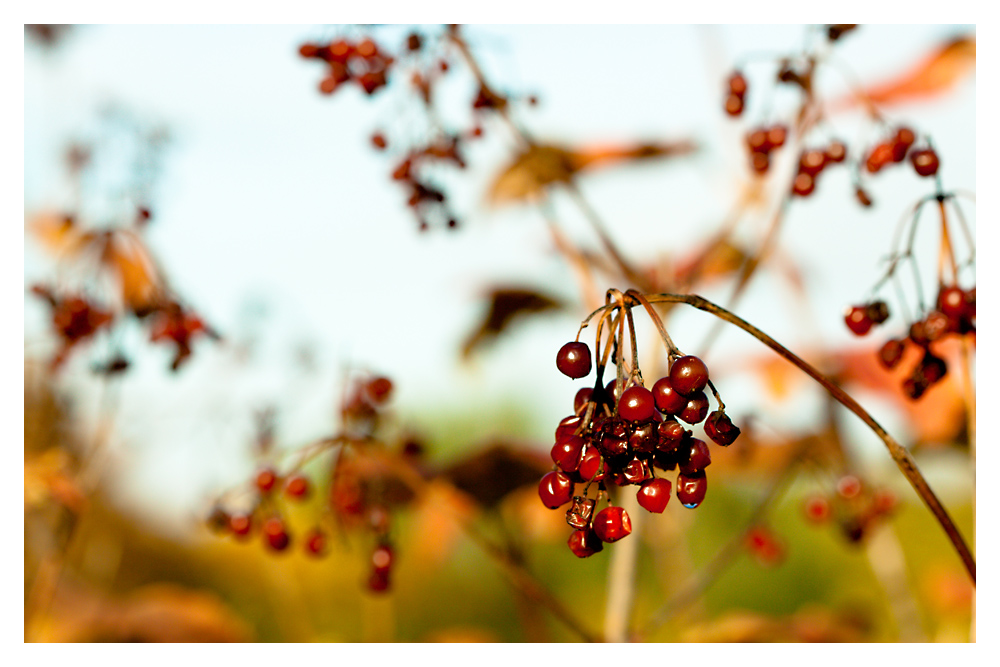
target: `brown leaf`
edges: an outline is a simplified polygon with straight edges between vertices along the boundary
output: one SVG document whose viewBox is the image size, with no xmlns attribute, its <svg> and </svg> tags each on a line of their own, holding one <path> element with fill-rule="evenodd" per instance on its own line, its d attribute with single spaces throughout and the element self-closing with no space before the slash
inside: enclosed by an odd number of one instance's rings
<svg viewBox="0 0 1000 667">
<path fill-rule="evenodd" d="M 517 448 L 507 443 L 497 442 L 444 470 L 441 474 L 456 487 L 474 498 L 485 507 L 494 507 L 509 493 L 523 486 L 537 483 L 551 467 L 551 461 L 535 452 Z"/>
<path fill-rule="evenodd" d="M 496 205 L 513 202 L 533 201 L 541 197 L 547 187 L 556 183 L 569 183 L 576 173 L 598 166 L 654 158 L 688 154 L 696 149 L 693 143 L 681 141 L 673 143 L 652 143 L 632 145 L 593 145 L 573 149 L 549 144 L 533 144 L 521 153 L 497 176 L 489 190 L 488 199 L 491 204 Z"/>
<path fill-rule="evenodd" d="M 485 317 L 463 344 L 462 357 L 467 360 L 475 350 L 509 329 L 510 325 L 516 320 L 530 314 L 561 309 L 564 305 L 554 298 L 535 291 L 516 288 L 495 288 L 488 295 L 490 305 Z"/>
<path fill-rule="evenodd" d="M 842 100 L 833 107 L 840 108 L 866 104 L 870 101 L 878 106 L 885 106 L 923 100 L 947 93 L 970 73 L 974 70 L 976 62 L 976 38 L 972 36 L 959 36 L 936 48 L 915 66 L 901 75 L 884 82 L 870 87 L 862 92 Z"/>
</svg>

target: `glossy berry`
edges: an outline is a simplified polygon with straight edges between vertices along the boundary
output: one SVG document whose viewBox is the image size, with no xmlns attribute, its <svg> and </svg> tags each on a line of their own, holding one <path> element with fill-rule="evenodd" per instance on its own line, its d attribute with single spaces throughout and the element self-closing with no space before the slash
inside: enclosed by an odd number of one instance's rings
<svg viewBox="0 0 1000 667">
<path fill-rule="evenodd" d="M 687 399 L 679 392 L 674 389 L 669 377 L 662 377 L 653 385 L 652 392 L 656 407 L 663 413 L 669 415 L 675 415 L 684 409 L 687 403 Z"/>
<path fill-rule="evenodd" d="M 873 324 L 866 307 L 857 305 L 851 307 L 845 315 L 845 322 L 850 330 L 857 336 L 863 336 L 869 332 Z"/>
<path fill-rule="evenodd" d="M 687 475 L 704 470 L 711 462 L 711 458 L 708 446 L 704 441 L 696 438 L 688 438 L 682 445 L 681 458 L 679 465 L 680 472 Z"/>
<path fill-rule="evenodd" d="M 670 498 L 671 492 L 671 484 L 669 480 L 658 478 L 647 480 L 642 484 L 637 492 L 637 496 L 638 504 L 649 512 L 656 513 L 662 513 L 666 507 Z"/>
<path fill-rule="evenodd" d="M 575 414 L 581 414 L 586 407 L 587 403 L 591 401 L 593 394 L 593 388 L 585 387 L 580 389 L 574 397 L 573 407 Z"/>
<path fill-rule="evenodd" d="M 570 536 L 568 540 L 569 547 L 573 554 L 580 558 L 585 558 L 590 556 L 603 550 L 603 543 L 593 530 L 576 530 Z"/>
<path fill-rule="evenodd" d="M 902 127 L 897 130 L 896 136 L 891 140 L 892 160 L 895 162 L 903 162 L 909 149 L 915 141 L 916 137 L 913 131 L 906 127 Z"/>
<path fill-rule="evenodd" d="M 304 547 L 307 553 L 313 556 L 323 556 L 326 552 L 327 542 L 326 533 L 319 528 L 312 528 L 306 535 L 304 541 Z"/>
<path fill-rule="evenodd" d="M 700 471 L 695 473 L 687 474 L 682 473 L 678 475 L 676 482 L 676 493 L 679 500 L 686 508 L 692 509 L 697 507 L 703 502 L 707 489 L 707 479 L 704 472 Z"/>
<path fill-rule="evenodd" d="M 890 339 L 879 349 L 879 359 L 882 365 L 887 369 L 891 370 L 898 364 L 902 357 L 905 348 L 904 344 L 904 340 Z"/>
<path fill-rule="evenodd" d="M 580 496 L 575 496 L 572 501 L 572 506 L 567 512 L 567 522 L 570 526 L 579 530 L 583 530 L 589 528 L 593 514 L 593 510 L 596 503 L 593 499 Z"/>
<path fill-rule="evenodd" d="M 580 427 L 582 423 L 582 418 L 576 415 L 572 415 L 561 420 L 555 431 L 555 442 L 560 443 L 572 438 Z"/>
<path fill-rule="evenodd" d="M 679 393 L 689 397 L 696 395 L 704 389 L 709 379 L 708 370 L 703 361 L 697 357 L 690 355 L 677 358 L 670 368 L 669 375 L 671 386 Z"/>
<path fill-rule="evenodd" d="M 940 311 L 949 317 L 957 320 L 966 314 L 965 293 L 958 286 L 942 286 L 938 294 L 937 301 L 937 306 Z"/>
<path fill-rule="evenodd" d="M 261 493 L 267 493 L 271 491 L 275 485 L 277 477 L 273 470 L 266 468 L 258 472 L 255 482 L 258 489 Z"/>
<path fill-rule="evenodd" d="M 938 171 L 940 164 L 939 158 L 934 150 L 929 148 L 913 151 L 910 155 L 910 160 L 917 174 L 923 177 L 927 177 L 935 175 Z"/>
<path fill-rule="evenodd" d="M 283 551 L 290 545 L 290 538 L 288 534 L 283 521 L 277 517 L 271 517 L 264 522 L 262 530 L 267 545 L 272 549 L 276 551 Z"/>
<path fill-rule="evenodd" d="M 741 431 L 724 412 L 716 410 L 711 413 L 706 420 L 704 427 L 705 434 L 716 443 L 722 446 L 727 446 L 733 443 L 741 433 Z"/>
<path fill-rule="evenodd" d="M 665 421 L 657 427 L 659 439 L 657 449 L 663 452 L 671 452 L 677 449 L 682 442 L 687 432 L 680 424 L 675 421 Z"/>
<path fill-rule="evenodd" d="M 657 430 L 658 423 L 652 420 L 636 425 L 628 440 L 630 450 L 635 453 L 640 454 L 650 454 L 655 450 L 658 444 L 659 438 Z"/>
<path fill-rule="evenodd" d="M 865 166 L 866 170 L 870 173 L 876 173 L 893 160 L 893 149 L 891 144 L 887 143 L 880 143 L 873 148 L 866 159 Z"/>
<path fill-rule="evenodd" d="M 308 496 L 310 489 L 309 479 L 301 475 L 294 475 L 288 479 L 285 485 L 285 493 L 289 498 L 298 499 L 302 499 Z"/>
<path fill-rule="evenodd" d="M 709 403 L 707 396 L 704 392 L 700 393 L 688 399 L 686 406 L 677 417 L 681 420 L 689 424 L 697 424 L 704 420 L 708 413 Z"/>
<path fill-rule="evenodd" d="M 580 477 L 586 481 L 600 481 L 606 477 L 606 469 L 602 467 L 603 459 L 600 452 L 596 447 L 588 446 L 583 452 L 577 472 Z"/>
<path fill-rule="evenodd" d="M 647 463 L 643 460 L 637 457 L 633 457 L 621 471 L 626 484 L 639 484 L 652 477 L 652 474 Z"/>
<path fill-rule="evenodd" d="M 630 534 L 632 529 L 630 517 L 622 507 L 612 506 L 604 509 L 595 516 L 593 522 L 593 530 L 602 542 L 611 543 L 619 540 Z"/>
<path fill-rule="evenodd" d="M 589 348 L 586 344 L 579 342 L 569 342 L 562 346 L 557 354 L 556 364 L 560 372 L 569 377 L 575 379 L 587 376 L 591 370 L 591 356 Z"/>
<path fill-rule="evenodd" d="M 655 408 L 654 398 L 652 393 L 646 388 L 639 386 L 632 386 L 624 391 L 618 406 L 619 414 L 622 418 L 634 422 L 644 421 L 652 418 Z"/>
<path fill-rule="evenodd" d="M 562 471 L 569 473 L 577 471 L 580 465 L 580 461 L 586 444 L 584 440 L 579 436 L 572 436 L 572 437 L 560 443 L 556 443 L 552 448 L 550 454 L 553 461 Z"/>
<path fill-rule="evenodd" d="M 571 478 L 563 472 L 552 471 L 543 476 L 539 484 L 539 495 L 544 505 L 550 509 L 556 509 L 572 500 L 574 489 L 574 484 Z"/>
</svg>

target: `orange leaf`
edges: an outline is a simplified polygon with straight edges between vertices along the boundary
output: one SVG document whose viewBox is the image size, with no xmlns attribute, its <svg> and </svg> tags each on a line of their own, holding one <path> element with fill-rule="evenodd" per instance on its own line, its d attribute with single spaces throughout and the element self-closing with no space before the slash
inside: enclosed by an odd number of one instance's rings
<svg viewBox="0 0 1000 667">
<path fill-rule="evenodd" d="M 833 107 L 842 108 L 870 102 L 880 106 L 884 106 L 922 100 L 946 93 L 958 83 L 976 67 L 976 40 L 974 36 L 963 36 L 956 38 L 937 48 L 914 67 L 900 76 L 869 88 L 863 92 L 843 100 Z"/>
<path fill-rule="evenodd" d="M 122 231 L 109 236 L 105 246 L 102 261 L 118 278 L 123 302 L 125 307 L 137 312 L 149 311 L 159 305 L 163 298 L 161 280 L 151 256 L 139 238 L 129 232 Z"/>
<path fill-rule="evenodd" d="M 71 256 L 79 254 L 87 245 L 95 239 L 95 235 L 91 232 L 84 232 L 76 225 L 72 216 L 54 212 L 46 212 L 36 216 L 28 225 L 29 230 L 45 249 L 57 256 Z"/>
</svg>

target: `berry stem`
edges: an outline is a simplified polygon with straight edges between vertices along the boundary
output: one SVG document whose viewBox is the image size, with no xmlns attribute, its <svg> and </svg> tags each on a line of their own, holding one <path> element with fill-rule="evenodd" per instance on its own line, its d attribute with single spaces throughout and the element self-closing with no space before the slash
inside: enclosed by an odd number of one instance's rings
<svg viewBox="0 0 1000 667">
<path fill-rule="evenodd" d="M 941 243 L 939 253 L 938 280 L 939 285 L 950 284 L 957 284 L 958 278 L 958 269 L 950 237 L 948 226 L 948 218 L 945 205 L 945 197 L 939 196 L 937 201 L 940 214 L 941 228 Z M 950 270 L 950 280 L 946 282 L 944 272 L 946 268 Z"/>
<path fill-rule="evenodd" d="M 608 588 L 604 626 L 604 641 L 622 643 L 628 641 L 628 629 L 635 589 L 634 585 L 639 539 L 631 539 L 621 540 L 612 551 L 608 574 Z M 634 494 L 624 493 L 620 503 L 631 518 L 633 533 L 638 533 L 643 515 Z"/>
<path fill-rule="evenodd" d="M 822 386 L 839 402 L 861 419 L 883 442 L 902 473 L 934 516 L 951 541 L 974 583 L 976 566 L 974 557 L 951 518 L 920 472 L 909 452 L 903 447 L 853 398 L 819 371 L 765 333 L 731 312 L 697 295 L 658 294 L 645 297 L 649 303 L 673 303 L 682 302 L 713 315 L 747 332 L 808 375 Z"/>
</svg>

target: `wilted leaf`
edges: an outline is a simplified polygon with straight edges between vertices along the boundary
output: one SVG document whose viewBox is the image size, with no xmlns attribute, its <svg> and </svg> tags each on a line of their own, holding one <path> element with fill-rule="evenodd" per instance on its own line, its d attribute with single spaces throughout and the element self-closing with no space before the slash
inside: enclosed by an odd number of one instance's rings
<svg viewBox="0 0 1000 667">
<path fill-rule="evenodd" d="M 513 321 L 526 315 L 545 311 L 561 309 L 563 306 L 561 302 L 553 298 L 535 291 L 515 288 L 496 288 L 489 293 L 490 307 L 485 317 L 463 345 L 462 354 L 463 358 L 467 358 L 479 347 L 495 339 L 498 335 L 507 330 Z"/>
<path fill-rule="evenodd" d="M 455 464 L 443 471 L 443 476 L 451 481 L 454 486 L 473 497 L 484 507 L 493 507 L 511 491 L 529 484 L 537 484 L 539 480 L 551 467 L 550 461 L 534 452 L 519 450 L 506 443 L 496 443 Z"/>
<path fill-rule="evenodd" d="M 974 70 L 976 62 L 976 38 L 972 36 L 960 36 L 936 48 L 918 64 L 903 74 L 883 83 L 875 85 L 858 94 L 850 96 L 834 106 L 841 107 L 864 105 L 869 101 L 879 106 L 886 106 L 922 100 L 946 93 L 970 73 Z"/>
<path fill-rule="evenodd" d="M 101 260 L 112 272 L 117 277 L 121 291 L 121 297 L 126 308 L 135 312 L 147 312 L 157 307 L 164 299 L 162 284 L 153 259 L 140 239 L 130 232 L 121 231 L 108 235 Z"/>
<path fill-rule="evenodd" d="M 682 141 L 674 143 L 587 146 L 575 149 L 546 144 L 533 144 L 515 158 L 494 181 L 489 191 L 488 198 L 493 205 L 521 201 L 532 201 L 540 197 L 548 186 L 557 183 L 569 183 L 576 173 L 601 165 L 686 154 L 694 151 L 694 144 Z"/>
</svg>

